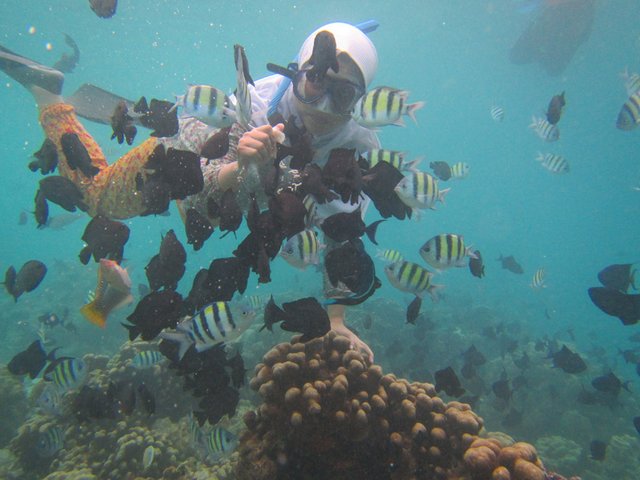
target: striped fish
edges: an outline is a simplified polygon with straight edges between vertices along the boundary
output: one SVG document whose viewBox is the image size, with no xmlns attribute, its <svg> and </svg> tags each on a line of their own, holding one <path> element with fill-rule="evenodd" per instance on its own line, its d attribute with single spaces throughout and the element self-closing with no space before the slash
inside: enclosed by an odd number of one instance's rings
<svg viewBox="0 0 640 480">
<path fill-rule="evenodd" d="M 231 126 L 235 119 L 236 115 L 229 98 L 223 91 L 213 86 L 207 85 L 190 85 L 185 94 L 186 95 L 176 96 L 176 102 L 171 110 L 181 106 L 183 117 L 193 117 L 212 127 L 223 128 Z"/>
<path fill-rule="evenodd" d="M 38 397 L 37 404 L 40 409 L 47 414 L 52 415 L 58 415 L 62 414 L 61 407 L 62 396 L 60 392 L 55 386 L 48 384 L 45 387 L 40 396 Z"/>
<path fill-rule="evenodd" d="M 637 92 L 629 96 L 629 97 L 622 107 L 618 115 L 616 125 L 618 129 L 629 131 L 635 129 L 640 122 L 640 92 Z"/>
<path fill-rule="evenodd" d="M 249 91 L 248 84 L 255 86 L 250 74 L 248 66 L 248 61 L 244 49 L 241 45 L 236 44 L 234 47 L 234 61 L 236 69 L 236 86 L 235 97 L 236 101 L 235 105 L 236 119 L 247 131 L 250 127 L 252 108 L 251 96 Z"/>
<path fill-rule="evenodd" d="M 416 213 L 416 209 L 435 209 L 435 203 L 439 201 L 444 204 L 444 196 L 450 189 L 440 190 L 436 179 L 428 173 L 422 172 L 413 172 L 398 183 L 394 189 L 399 198 Z"/>
<path fill-rule="evenodd" d="M 161 332 L 159 337 L 179 343 L 179 358 L 181 359 L 193 343 L 197 351 L 201 352 L 220 344 L 234 341 L 248 328 L 255 317 L 255 311 L 243 302 L 227 302 L 219 301 L 207 305 L 199 311 L 192 317 L 188 318 L 177 325 L 176 332 Z"/>
<path fill-rule="evenodd" d="M 536 134 L 543 140 L 549 142 L 554 142 L 558 140 L 560 135 L 559 129 L 557 125 L 552 124 L 548 122 L 546 118 L 532 116 L 532 122 L 529 127 L 533 129 Z"/>
<path fill-rule="evenodd" d="M 281 249 L 280 254 L 290 265 L 300 269 L 304 269 L 309 265 L 319 265 L 319 252 L 325 247 L 319 241 L 314 230 L 307 229 L 298 233 L 289 239 Z"/>
<path fill-rule="evenodd" d="M 626 69 L 621 73 L 622 80 L 623 79 L 626 92 L 628 96 L 631 96 L 639 92 L 640 92 L 640 75 L 637 73 L 629 73 L 628 68 L 624 68 Z"/>
<path fill-rule="evenodd" d="M 536 161 L 541 162 L 542 166 L 551 172 L 557 174 L 561 174 L 568 173 L 570 170 L 569 163 L 563 156 L 555 154 L 549 153 L 546 154 L 538 153 L 538 156 L 536 157 Z"/>
<path fill-rule="evenodd" d="M 497 122 L 502 122 L 504 118 L 504 111 L 502 107 L 498 106 L 492 106 L 490 110 L 490 114 L 493 120 Z"/>
<path fill-rule="evenodd" d="M 470 166 L 466 163 L 462 162 L 458 162 L 451 166 L 451 178 L 456 179 L 462 179 L 467 177 L 470 170 Z"/>
<path fill-rule="evenodd" d="M 207 457 L 213 461 L 217 460 L 224 456 L 231 454 L 234 451 L 238 444 L 238 439 L 236 435 L 221 427 L 214 427 L 204 438 Z"/>
<path fill-rule="evenodd" d="M 366 152 L 365 157 L 366 158 L 370 168 L 372 168 L 380 162 L 384 162 L 388 163 L 397 169 L 403 171 L 415 171 L 417 166 L 422 160 L 422 158 L 418 158 L 409 162 L 405 162 L 405 152 L 383 149 L 373 149 Z"/>
<path fill-rule="evenodd" d="M 540 268 L 534 273 L 530 287 L 536 289 L 545 288 L 546 286 L 544 281 L 545 279 L 545 270 L 544 268 Z"/>
<path fill-rule="evenodd" d="M 132 366 L 139 369 L 143 369 L 148 368 L 162 361 L 164 358 L 160 352 L 156 350 L 143 350 L 145 351 L 138 352 L 133 358 L 131 362 Z"/>
<path fill-rule="evenodd" d="M 49 427 L 48 429 L 39 435 L 37 444 L 36 445 L 36 451 L 39 456 L 45 458 L 51 457 L 61 449 L 63 448 L 64 440 L 64 431 L 59 427 Z"/>
<path fill-rule="evenodd" d="M 251 308 L 256 312 L 260 312 L 264 310 L 264 308 L 267 303 L 268 299 L 268 295 L 251 295 L 245 298 Z"/>
<path fill-rule="evenodd" d="M 409 92 L 389 87 L 382 86 L 369 91 L 356 103 L 352 116 L 356 122 L 365 127 L 372 128 L 390 125 L 405 126 L 402 116 L 407 115 L 417 124 L 415 116 L 415 112 L 424 106 L 425 102 L 418 102 L 411 104 L 407 103 Z"/>
<path fill-rule="evenodd" d="M 430 239 L 420 248 L 419 252 L 421 256 L 429 265 L 438 270 L 454 267 L 465 267 L 467 264 L 466 257 L 477 258 L 470 247 L 465 246 L 463 236 L 455 234 L 440 234 Z"/>
<path fill-rule="evenodd" d="M 435 285 L 431 283 L 433 274 L 419 265 L 408 261 L 402 261 L 385 266 L 385 274 L 392 285 L 396 288 L 402 291 L 413 294 L 421 298 L 427 293 L 431 296 L 433 301 L 437 301 L 438 297 L 436 291 L 442 285 Z"/>
<path fill-rule="evenodd" d="M 201 444 L 203 435 L 202 430 L 194 416 L 192 411 L 188 415 L 188 421 L 189 437 L 192 443 L 197 446 L 197 445 Z"/>
<path fill-rule="evenodd" d="M 62 357 L 51 362 L 43 374 L 43 378 L 47 381 L 51 381 L 60 392 L 65 392 L 74 388 L 84 381 L 87 374 L 85 362 L 81 358 Z"/>
<path fill-rule="evenodd" d="M 384 250 L 379 250 L 376 255 L 376 257 L 382 259 L 384 262 L 389 264 L 403 261 L 403 256 L 399 251 L 392 249 L 386 249 Z"/>
</svg>

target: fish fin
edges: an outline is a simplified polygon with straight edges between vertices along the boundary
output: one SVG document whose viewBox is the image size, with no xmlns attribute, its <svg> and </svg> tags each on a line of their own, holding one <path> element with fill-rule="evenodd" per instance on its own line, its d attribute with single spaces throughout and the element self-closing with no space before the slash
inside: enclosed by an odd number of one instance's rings
<svg viewBox="0 0 640 480">
<path fill-rule="evenodd" d="M 185 96 L 183 95 L 175 95 L 176 100 L 174 104 L 168 111 L 168 113 L 170 113 L 177 109 L 179 106 L 183 105 Z"/>
<path fill-rule="evenodd" d="M 544 160 L 544 154 L 542 152 L 538 152 L 538 153 L 535 159 L 536 161 L 541 162 Z"/>
<path fill-rule="evenodd" d="M 437 285 L 433 284 L 428 288 L 428 292 L 433 302 L 436 303 L 440 300 L 440 296 L 438 295 L 438 291 L 446 287 L 443 285 Z"/>
<path fill-rule="evenodd" d="M 479 258 L 476 254 L 473 249 L 473 245 L 466 247 L 465 251 L 465 255 L 471 258 L 475 259 L 479 259 Z"/>
<path fill-rule="evenodd" d="M 413 160 L 404 164 L 402 168 L 402 170 L 408 171 L 414 173 L 418 172 L 419 171 L 418 166 L 423 160 L 426 157 L 422 156 L 419 156 Z"/>
<path fill-rule="evenodd" d="M 370 241 L 376 245 L 378 245 L 377 241 L 376 241 L 375 237 L 379 224 L 386 220 L 383 219 L 382 220 L 378 220 L 372 223 L 368 226 L 365 228 L 365 232 Z"/>
<path fill-rule="evenodd" d="M 406 125 L 402 117 L 400 117 L 394 122 L 390 124 L 393 125 L 397 125 L 395 126 L 405 127 Z"/>
<path fill-rule="evenodd" d="M 416 125 L 418 125 L 417 118 L 416 120 L 415 113 L 416 111 L 424 107 L 426 103 L 422 101 L 421 101 L 411 104 L 407 105 L 407 110 L 406 112 L 409 117 L 413 120 Z"/>
<path fill-rule="evenodd" d="M 445 203 L 444 201 L 445 195 L 452 189 L 448 188 L 439 191 L 438 198 L 439 201 L 444 204 Z"/>
<path fill-rule="evenodd" d="M 79 255 L 80 260 L 83 265 L 87 265 L 91 257 L 92 252 L 89 246 L 85 246 L 81 251 Z"/>
<path fill-rule="evenodd" d="M 181 360 L 189 349 L 191 347 L 192 343 L 189 338 L 185 333 L 181 332 L 162 332 L 159 334 L 159 338 L 160 338 L 175 342 L 178 342 L 179 346 L 178 358 Z"/>
<path fill-rule="evenodd" d="M 106 326 L 106 317 L 105 313 L 100 310 L 96 305 L 95 301 L 87 304 L 80 308 L 80 312 L 88 321 L 97 326 L 104 329 Z"/>
<path fill-rule="evenodd" d="M 142 333 L 137 325 L 129 325 L 122 323 L 120 324 L 127 329 L 129 334 L 129 340 L 132 341 L 134 340 Z"/>
</svg>

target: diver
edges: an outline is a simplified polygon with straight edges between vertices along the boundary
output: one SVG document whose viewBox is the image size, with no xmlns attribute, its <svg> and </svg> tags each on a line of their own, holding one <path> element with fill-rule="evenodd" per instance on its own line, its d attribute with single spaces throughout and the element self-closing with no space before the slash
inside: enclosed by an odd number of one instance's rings
<svg viewBox="0 0 640 480">
<path fill-rule="evenodd" d="M 244 131 L 236 122 L 229 131 L 229 149 L 222 158 L 212 160 L 200 159 L 205 188 L 199 193 L 186 198 L 180 208 L 190 207 L 207 216 L 207 198 L 218 199 L 230 188 L 237 192 L 238 203 L 246 207 L 249 203 L 248 197 L 264 182 L 260 176 L 264 166 L 272 164 L 277 152 L 277 141 L 287 121 L 303 133 L 310 147 L 313 162 L 321 167 L 326 163 L 331 150 L 337 148 L 355 149 L 358 155 L 380 146 L 376 133 L 359 125 L 351 118 L 351 112 L 356 103 L 365 93 L 377 70 L 378 59 L 376 48 L 366 34 L 357 27 L 344 23 L 330 23 L 319 28 L 305 40 L 298 54 L 296 63 L 285 68 L 269 64 L 274 74 L 255 81 L 255 86 L 249 86 L 252 105 L 251 129 Z M 116 219 L 125 219 L 143 214 L 146 208 L 140 185 L 146 178 L 145 165 L 158 145 L 194 152 L 199 155 L 204 145 L 219 131 L 193 118 L 180 118 L 177 134 L 171 137 L 151 137 L 109 165 L 101 148 L 78 120 L 75 111 L 95 108 L 97 103 L 85 105 L 70 104 L 61 96 L 64 78 L 61 72 L 32 61 L 0 46 L 0 69 L 25 87 L 33 96 L 39 108 L 39 120 L 47 138 L 55 143 L 59 156 L 59 173 L 74 182 L 82 192 L 91 217 L 99 214 Z M 62 151 L 61 138 L 64 133 L 75 133 L 87 150 L 92 164 L 99 172 L 89 179 L 70 167 Z M 328 305 L 328 312 L 333 330 L 349 338 L 354 349 L 362 350 L 373 362 L 373 354 L 370 348 L 344 324 L 345 310 L 344 305 Z M 326 204 L 324 218 L 341 211 L 367 210 L 368 198 L 364 196 L 354 205 L 335 200 Z M 341 294 L 325 289 L 325 294 L 331 298 Z M 115 100 L 111 107 L 103 110 L 113 112 L 117 104 Z M 101 120 L 96 112 L 92 119 Z M 216 220 L 207 217 L 215 226 Z"/>
</svg>

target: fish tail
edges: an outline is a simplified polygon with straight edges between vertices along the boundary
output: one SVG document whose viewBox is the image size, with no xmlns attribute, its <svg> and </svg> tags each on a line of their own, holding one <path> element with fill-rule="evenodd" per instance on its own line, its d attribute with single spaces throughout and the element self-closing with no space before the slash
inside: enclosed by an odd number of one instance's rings
<svg viewBox="0 0 640 480">
<path fill-rule="evenodd" d="M 428 292 L 433 302 L 436 303 L 440 300 L 440 298 L 438 294 L 438 290 L 442 289 L 446 286 L 442 285 L 434 285 L 436 284 L 432 285 L 428 288 Z"/>
<path fill-rule="evenodd" d="M 444 204 L 445 203 L 444 198 L 445 200 L 445 195 L 452 189 L 448 188 L 447 189 L 441 190 L 439 191 L 438 198 L 439 201 Z"/>
<path fill-rule="evenodd" d="M 106 326 L 106 316 L 104 312 L 99 309 L 94 301 L 88 304 L 87 304 L 80 308 L 80 312 L 88 321 L 97 326 L 104 329 Z"/>
<path fill-rule="evenodd" d="M 424 107 L 426 103 L 422 101 L 420 101 L 415 103 L 407 105 L 407 115 L 413 120 L 416 125 L 418 125 L 417 118 L 416 120 L 415 113 L 416 111 Z"/>
<path fill-rule="evenodd" d="M 424 156 L 419 156 L 413 160 L 403 165 L 402 170 L 408 171 L 414 173 L 418 172 L 419 171 L 417 167 L 421 163 L 424 158 Z"/>
<path fill-rule="evenodd" d="M 370 241 L 376 245 L 378 245 L 377 241 L 376 241 L 375 237 L 379 224 L 386 220 L 377 220 L 365 228 L 365 232 Z"/>
<path fill-rule="evenodd" d="M 179 343 L 179 353 L 178 351 L 179 360 L 181 360 L 189 349 L 192 344 L 191 340 L 185 333 L 179 332 L 161 332 L 159 335 L 160 338 Z"/>
</svg>

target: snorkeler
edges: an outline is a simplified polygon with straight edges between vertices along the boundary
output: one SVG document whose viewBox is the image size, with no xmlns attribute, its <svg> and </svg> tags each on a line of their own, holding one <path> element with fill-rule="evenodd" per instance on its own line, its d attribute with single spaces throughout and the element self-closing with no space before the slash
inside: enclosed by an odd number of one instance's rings
<svg viewBox="0 0 640 480">
<path fill-rule="evenodd" d="M 277 152 L 277 141 L 286 122 L 301 132 L 309 145 L 312 161 L 322 167 L 335 147 L 354 149 L 360 154 L 380 146 L 375 132 L 359 125 L 352 119 L 351 112 L 357 101 L 363 96 L 377 69 L 377 51 L 367 35 L 354 26 L 343 23 L 332 23 L 319 28 L 306 39 L 298 55 L 296 67 L 275 67 L 276 74 L 258 80 L 249 88 L 252 106 L 251 124 L 256 126 L 245 132 L 237 123 L 230 128 L 228 152 L 220 159 L 200 159 L 205 186 L 200 193 L 186 198 L 181 208 L 195 208 L 215 225 L 216 221 L 207 215 L 207 199 L 218 200 L 230 188 L 237 192 L 238 203 L 246 208 L 250 203 L 249 196 L 260 191 L 262 167 L 272 164 Z M 147 163 L 160 144 L 166 149 L 187 150 L 199 155 L 206 142 L 220 131 L 192 118 L 180 118 L 178 133 L 172 137 L 150 137 L 109 166 L 100 147 L 77 119 L 73 106 L 66 103 L 61 95 L 64 78 L 62 73 L 31 61 L 0 46 L 0 69 L 27 88 L 36 100 L 40 113 L 40 122 L 47 136 L 56 146 L 59 156 L 59 173 L 73 181 L 81 191 L 91 217 L 100 214 L 110 218 L 124 219 L 143 214 L 148 209 L 142 192 L 148 176 Z M 62 135 L 75 133 L 88 152 L 92 165 L 99 170 L 90 178 L 68 164 L 61 145 Z M 344 305 L 329 305 L 328 310 L 332 329 L 350 339 L 353 347 L 363 351 L 373 360 L 372 350 L 344 325 Z M 354 205 L 335 200 L 326 204 L 324 217 L 343 211 L 365 210 L 369 199 L 362 195 Z M 284 94 L 278 90 L 287 84 Z M 321 41 L 315 42 L 319 33 Z"/>
</svg>

